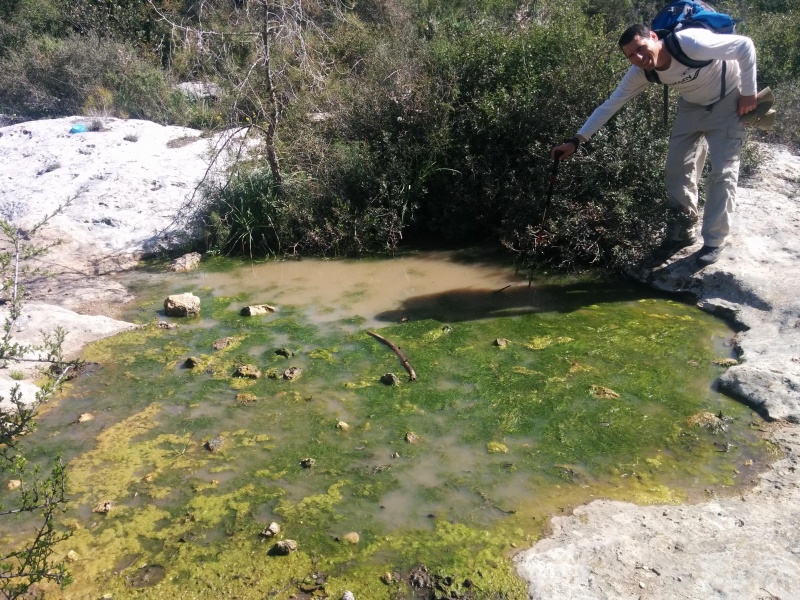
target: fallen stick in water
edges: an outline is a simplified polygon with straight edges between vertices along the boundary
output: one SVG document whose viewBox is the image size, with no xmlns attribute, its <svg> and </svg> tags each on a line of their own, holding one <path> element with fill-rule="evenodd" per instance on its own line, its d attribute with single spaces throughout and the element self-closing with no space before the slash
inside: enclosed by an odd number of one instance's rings
<svg viewBox="0 0 800 600">
<path fill-rule="evenodd" d="M 369 335 L 391 348 L 399 358 L 402 364 L 408 373 L 411 381 L 415 381 L 417 378 L 416 374 L 413 368 L 410 364 L 408 360 L 397 346 L 385 338 L 371 331 L 366 331 Z"/>
</svg>

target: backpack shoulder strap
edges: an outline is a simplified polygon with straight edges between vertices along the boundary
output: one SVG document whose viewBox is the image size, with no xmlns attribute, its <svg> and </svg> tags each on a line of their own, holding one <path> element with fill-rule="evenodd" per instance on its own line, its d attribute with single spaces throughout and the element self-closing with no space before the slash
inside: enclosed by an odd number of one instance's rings
<svg viewBox="0 0 800 600">
<path fill-rule="evenodd" d="M 648 81 L 652 82 L 653 83 L 661 83 L 660 79 L 656 70 L 654 69 L 652 70 L 644 70 L 644 73 Z"/>
<path fill-rule="evenodd" d="M 710 65 L 713 61 L 709 60 L 701 61 L 690 58 L 682 49 L 675 33 L 671 33 L 662 38 L 666 48 L 670 55 L 684 65 L 691 68 L 701 68 Z"/>
</svg>

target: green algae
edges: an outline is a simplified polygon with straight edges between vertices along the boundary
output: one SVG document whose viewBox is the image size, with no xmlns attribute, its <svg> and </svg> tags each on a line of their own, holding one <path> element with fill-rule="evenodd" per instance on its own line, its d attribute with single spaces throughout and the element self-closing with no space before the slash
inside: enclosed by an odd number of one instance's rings
<svg viewBox="0 0 800 600">
<path fill-rule="evenodd" d="M 338 598 L 346 588 L 363 598 L 412 597 L 406 575 L 419 564 L 452 581 L 452 591 L 464 593 L 463 581 L 470 579 L 477 597 L 526 598 L 524 587 L 514 574 L 509 554 L 539 537 L 548 516 L 563 508 L 600 497 L 639 502 L 677 502 L 735 485 L 749 460 L 761 463 L 771 457 L 750 426 L 750 411 L 715 394 L 708 385 L 718 371 L 714 341 L 728 335 L 716 320 L 675 302 L 654 299 L 578 306 L 570 310 L 450 323 L 427 319 L 381 328 L 380 334 L 402 348 L 419 377 L 410 383 L 396 355 L 354 326 L 364 322 L 353 318 L 322 328 L 308 321 L 301 307 L 281 306 L 279 314 L 245 319 L 237 309 L 248 297 L 217 297 L 203 289 L 204 317 L 214 319 L 213 326 L 160 330 L 151 325 L 90 346 L 85 357 L 103 363 L 102 380 L 88 378 L 71 389 L 77 406 L 104 406 L 103 419 L 83 429 L 89 448 L 54 410 L 40 427 L 42 456 L 57 447 L 67 450 L 75 510 L 68 518 L 75 535 L 63 546 L 82 557 L 74 566 L 77 585 L 52 597 L 95 598 L 102 596 L 156 598 L 194 597 L 289 598 L 303 579 L 320 570 L 326 573 L 325 593 Z M 278 378 L 232 379 L 236 366 L 247 362 L 278 375 L 288 366 L 302 366 L 305 377 L 291 383 Z M 298 540 L 298 551 L 287 556 L 269 555 L 273 540 L 264 541 L 259 534 L 272 520 L 281 522 L 281 538 Z M 148 565 L 160 565 L 167 576 L 153 587 L 131 589 L 133 572 Z M 726 432 L 692 426 L 690 418 L 703 411 L 733 418 Z M 227 335 L 237 338 L 235 346 L 214 351 L 212 342 Z M 383 386 L 379 378 L 389 371 L 401 377 L 400 386 Z M 102 515 L 90 511 L 100 501 L 114 501 L 114 510 Z M 225 441 L 221 451 L 212 453 L 203 444 L 217 435 Z M 360 534 L 359 544 L 342 544 L 340 538 L 351 530 Z M 189 355 L 200 358 L 199 368 L 180 368 Z M 292 358 L 273 355 L 276 347 L 293 348 Z M 509 340 L 501 353 L 492 341 Z M 314 467 L 304 469 L 300 462 L 310 457 Z M 336 427 L 340 420 L 350 424 L 349 432 Z M 237 402 L 237 393 L 255 401 Z"/>
</svg>

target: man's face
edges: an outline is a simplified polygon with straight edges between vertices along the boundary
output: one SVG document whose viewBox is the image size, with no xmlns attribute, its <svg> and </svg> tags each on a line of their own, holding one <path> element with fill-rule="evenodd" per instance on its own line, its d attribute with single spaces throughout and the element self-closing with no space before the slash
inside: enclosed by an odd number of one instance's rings
<svg viewBox="0 0 800 600">
<path fill-rule="evenodd" d="M 643 69 L 648 70 L 655 69 L 660 45 L 660 41 L 655 33 L 651 32 L 649 36 L 636 36 L 627 44 L 622 46 L 622 50 L 625 55 L 632 64 Z"/>
</svg>

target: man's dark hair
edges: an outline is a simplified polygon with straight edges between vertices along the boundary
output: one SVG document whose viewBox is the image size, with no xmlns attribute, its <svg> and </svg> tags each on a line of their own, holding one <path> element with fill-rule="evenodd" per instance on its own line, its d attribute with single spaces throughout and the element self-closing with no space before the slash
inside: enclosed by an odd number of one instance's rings
<svg viewBox="0 0 800 600">
<path fill-rule="evenodd" d="M 644 37 L 648 37 L 652 31 L 647 25 L 639 23 L 630 26 L 624 31 L 619 40 L 619 47 L 621 48 L 629 43 L 637 36 Z"/>
</svg>

